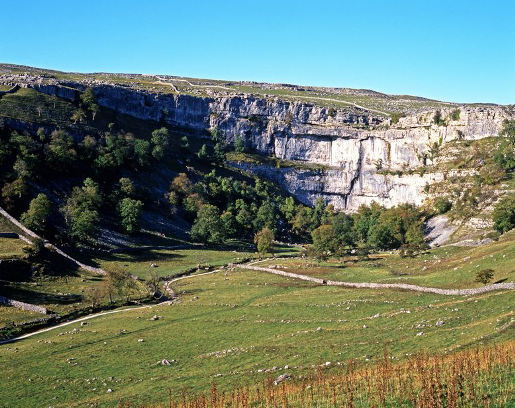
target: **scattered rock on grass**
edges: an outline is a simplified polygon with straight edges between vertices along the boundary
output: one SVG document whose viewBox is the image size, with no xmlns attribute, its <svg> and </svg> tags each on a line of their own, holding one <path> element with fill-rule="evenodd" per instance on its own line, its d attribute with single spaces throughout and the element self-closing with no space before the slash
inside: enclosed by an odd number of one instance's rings
<svg viewBox="0 0 515 408">
<path fill-rule="evenodd" d="M 282 374 L 274 381 L 274 385 L 277 385 L 286 380 L 292 377 L 288 374 Z"/>
</svg>

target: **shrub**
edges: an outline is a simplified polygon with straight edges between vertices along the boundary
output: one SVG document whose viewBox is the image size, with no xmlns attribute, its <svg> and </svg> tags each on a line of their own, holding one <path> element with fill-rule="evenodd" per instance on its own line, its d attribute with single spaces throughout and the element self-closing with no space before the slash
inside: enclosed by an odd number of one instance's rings
<svg viewBox="0 0 515 408">
<path fill-rule="evenodd" d="M 476 275 L 475 281 L 479 283 L 488 284 L 492 279 L 494 275 L 494 271 L 491 269 L 485 269 L 477 272 Z"/>
<path fill-rule="evenodd" d="M 254 238 L 254 243 L 256 244 L 259 254 L 263 255 L 272 251 L 273 242 L 274 238 L 274 234 L 272 230 L 266 226 L 256 234 Z"/>
<path fill-rule="evenodd" d="M 452 205 L 452 203 L 447 198 L 443 197 L 439 197 L 435 200 L 434 207 L 434 213 L 437 214 L 443 214 L 447 212 L 451 209 Z"/>
<path fill-rule="evenodd" d="M 44 194 L 40 193 L 38 196 L 31 201 L 29 208 L 26 212 L 22 214 L 21 218 L 21 222 L 28 228 L 34 230 L 38 232 L 43 232 L 45 229 L 47 220 L 51 213 L 52 209 L 52 205 L 48 197 Z"/>
<path fill-rule="evenodd" d="M 451 120 L 456 121 L 460 119 L 460 113 L 461 113 L 459 108 L 455 109 L 450 113 L 450 116 Z"/>
<path fill-rule="evenodd" d="M 143 204 L 140 200 L 136 200 L 129 198 L 124 198 L 120 203 L 119 208 L 119 212 L 121 219 L 121 224 L 124 231 L 130 234 L 135 232 L 139 230 L 139 226 L 140 222 L 141 212 Z"/>
<path fill-rule="evenodd" d="M 512 194 L 500 200 L 495 207 L 492 214 L 492 218 L 494 223 L 494 227 L 498 232 L 503 233 L 507 232 L 515 227 L 515 194 Z"/>
</svg>

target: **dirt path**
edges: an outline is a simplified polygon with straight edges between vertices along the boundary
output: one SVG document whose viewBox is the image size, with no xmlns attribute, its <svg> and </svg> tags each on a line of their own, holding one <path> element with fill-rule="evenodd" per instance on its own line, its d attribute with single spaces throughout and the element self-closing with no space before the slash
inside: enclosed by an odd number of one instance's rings
<svg viewBox="0 0 515 408">
<path fill-rule="evenodd" d="M 156 305 L 148 305 L 130 308 L 111 310 L 112 311 L 101 312 L 93 314 L 59 324 L 58 325 L 49 327 L 6 340 L 0 341 L 0 345 L 14 342 L 20 340 L 32 337 L 33 336 L 53 330 L 87 320 L 106 315 L 124 312 L 144 309 L 145 308 L 149 308 L 163 304 L 168 302 L 164 302 Z"/>
</svg>

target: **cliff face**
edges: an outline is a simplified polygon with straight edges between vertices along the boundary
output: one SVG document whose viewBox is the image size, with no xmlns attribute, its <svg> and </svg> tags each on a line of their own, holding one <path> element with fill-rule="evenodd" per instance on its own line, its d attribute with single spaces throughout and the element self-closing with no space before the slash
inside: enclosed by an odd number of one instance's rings
<svg viewBox="0 0 515 408">
<path fill-rule="evenodd" d="M 317 164 L 323 167 L 315 170 L 299 167 L 279 168 L 241 163 L 234 164 L 278 182 L 305 203 L 312 204 L 319 197 L 341 210 L 354 211 L 362 204 L 376 201 L 386 206 L 392 206 L 406 202 L 420 205 L 425 199 L 424 189 L 426 184 L 441 180 L 444 175 L 427 173 L 420 175 L 415 172 L 431 161 L 430 149 L 455 139 L 469 140 L 496 136 L 501 129 L 503 120 L 514 116 L 505 107 L 487 107 L 453 106 L 440 111 L 446 125 L 434 125 L 435 110 L 403 118 L 393 125 L 389 119 L 375 115 L 357 115 L 338 110 L 330 115 L 327 109 L 300 103 L 270 102 L 248 98 L 233 98 L 212 101 L 210 126 L 220 128 L 231 142 L 239 133 L 250 146 L 263 154 L 306 164 Z M 459 108 L 459 118 L 452 120 L 450 115 Z"/>
<path fill-rule="evenodd" d="M 239 134 L 249 148 L 261 154 L 288 160 L 290 167 L 279 168 L 240 162 L 234 165 L 276 181 L 306 204 L 313 204 L 318 197 L 340 210 L 354 211 L 363 203 L 375 201 L 389 207 L 404 202 L 421 204 L 425 198 L 424 188 L 426 184 L 441 180 L 443 174 L 418 172 L 424 165 L 431 162 L 431 147 L 440 146 L 454 139 L 473 140 L 497 135 L 505 119 L 515 117 L 512 109 L 501 106 L 453 105 L 439 109 L 442 120 L 438 125 L 434 123 L 435 108 L 400 118 L 396 124 L 387 116 L 361 109 L 327 108 L 302 102 L 295 102 L 273 98 L 258 98 L 251 95 L 233 95 L 202 97 L 180 94 L 153 93 L 144 90 L 105 84 L 87 84 L 93 88 L 100 105 L 143 119 L 166 122 L 178 126 L 199 130 L 217 127 L 230 144 Z M 84 89 L 86 85 L 79 83 L 61 83 L 53 84 L 29 83 L 21 86 L 30 86 L 41 91 L 69 99 L 77 98 L 76 89 Z M 316 170 L 309 167 L 317 164 Z"/>
</svg>

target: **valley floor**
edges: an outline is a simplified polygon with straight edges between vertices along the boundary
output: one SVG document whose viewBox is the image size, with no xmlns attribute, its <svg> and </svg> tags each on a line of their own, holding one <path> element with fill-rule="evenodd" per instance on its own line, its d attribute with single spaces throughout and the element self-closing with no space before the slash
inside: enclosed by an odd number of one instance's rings
<svg viewBox="0 0 515 408">
<path fill-rule="evenodd" d="M 174 282 L 171 287 L 179 297 L 175 302 L 99 316 L 83 323 L 78 322 L 10 344 L 0 346 L 0 361 L 6 373 L 0 380 L 0 400 L 7 406 L 116 406 L 120 400 L 136 404 L 168 400 L 168 388 L 174 398 L 181 399 L 181 392 L 192 393 L 206 392 L 214 382 L 221 392 L 243 384 L 252 384 L 287 373 L 295 377 L 313 375 L 321 364 L 327 364 L 328 374 L 352 358 L 358 364 L 368 364 L 381 356 L 386 345 L 392 361 L 400 361 L 418 352 L 445 354 L 473 346 L 513 340 L 514 291 L 497 291 L 469 297 L 440 295 L 392 290 L 351 289 L 325 286 L 262 272 L 236 268 L 225 273 L 214 273 Z M 513 245 L 504 246 L 499 242 L 499 247 L 483 254 L 477 262 L 489 262 L 491 253 L 497 259 L 511 259 L 504 267 L 513 268 Z M 402 259 L 391 255 L 386 265 L 405 262 L 418 262 L 421 271 L 424 257 L 442 253 L 430 253 L 418 259 Z M 429 281 L 445 268 L 435 268 L 420 272 Z M 300 258 L 269 260 L 276 264 L 302 262 Z M 450 275 L 454 269 L 451 259 L 441 261 Z M 463 253 L 449 248 L 449 257 L 463 257 Z M 165 358 L 171 365 L 161 365 Z"/>
</svg>

